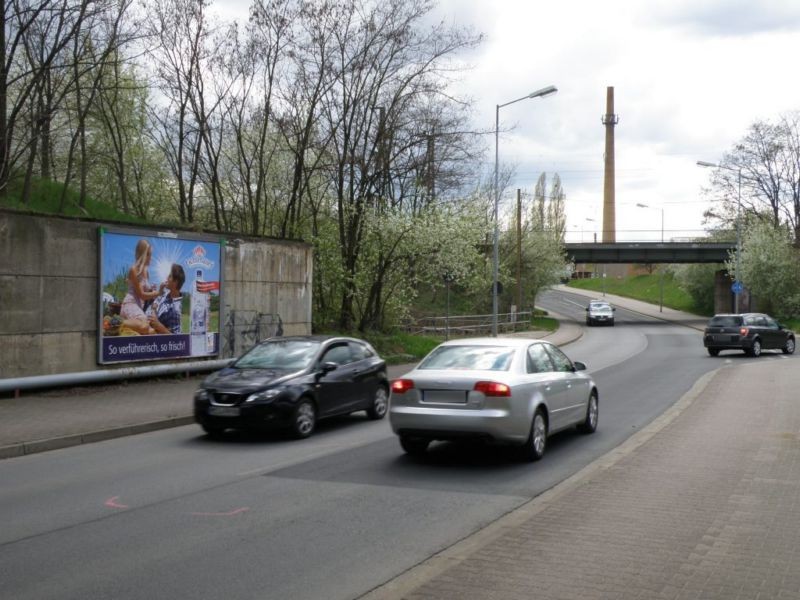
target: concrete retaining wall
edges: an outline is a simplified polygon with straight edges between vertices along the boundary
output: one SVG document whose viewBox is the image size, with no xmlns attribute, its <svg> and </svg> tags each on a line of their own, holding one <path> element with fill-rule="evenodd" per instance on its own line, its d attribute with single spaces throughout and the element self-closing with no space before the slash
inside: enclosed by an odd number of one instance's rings
<svg viewBox="0 0 800 600">
<path fill-rule="evenodd" d="M 726 270 L 720 270 L 715 273 L 714 290 L 714 310 L 715 314 L 735 312 L 735 306 L 736 302 L 731 287 L 733 282 Z M 755 298 L 750 294 L 749 290 L 745 289 L 739 294 L 738 305 L 738 310 L 740 313 L 745 312 L 754 312 L 759 310 L 758 304 Z"/>
<path fill-rule="evenodd" d="M 98 230 L 101 226 L 111 229 L 121 226 L 95 221 L 43 216 L 0 210 L 0 379 L 98 370 L 104 368 L 97 364 L 99 285 L 98 281 L 99 241 Z M 231 313 L 239 311 L 279 316 L 284 335 L 311 333 L 312 247 L 302 242 L 221 236 L 227 241 L 223 251 L 224 304 L 220 318 L 223 340 L 230 333 L 224 329 Z M 136 227 L 150 236 L 166 229 Z M 223 359 L 230 355 L 229 345 L 221 344 Z M 190 231 L 179 232 L 190 236 Z"/>
</svg>

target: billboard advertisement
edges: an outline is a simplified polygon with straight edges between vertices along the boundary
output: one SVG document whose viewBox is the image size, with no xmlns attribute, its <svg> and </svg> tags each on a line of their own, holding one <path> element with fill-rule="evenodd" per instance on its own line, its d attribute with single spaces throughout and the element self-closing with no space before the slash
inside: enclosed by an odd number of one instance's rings
<svg viewBox="0 0 800 600">
<path fill-rule="evenodd" d="M 220 303 L 222 287 L 221 266 L 222 242 L 171 233 L 143 233 L 100 228 L 100 257 L 99 364 L 126 362 L 168 360 L 214 356 L 219 355 L 220 339 Z"/>
</svg>

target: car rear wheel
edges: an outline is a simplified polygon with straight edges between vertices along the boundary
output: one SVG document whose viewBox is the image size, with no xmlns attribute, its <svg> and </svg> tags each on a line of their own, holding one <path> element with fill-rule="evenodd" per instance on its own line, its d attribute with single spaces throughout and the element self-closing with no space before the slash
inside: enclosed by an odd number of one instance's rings
<svg viewBox="0 0 800 600">
<path fill-rule="evenodd" d="M 793 354 L 795 350 L 795 342 L 794 338 L 791 338 L 787 339 L 786 343 L 782 349 L 783 354 Z"/>
<path fill-rule="evenodd" d="M 596 392 L 592 391 L 588 402 L 586 416 L 584 421 L 578 425 L 578 428 L 581 433 L 590 434 L 595 432 L 597 428 L 599 412 L 598 398 Z"/>
<path fill-rule="evenodd" d="M 408 454 L 414 456 L 418 456 L 425 453 L 430 443 L 430 440 L 424 438 L 405 436 L 399 436 L 400 444 L 403 450 Z"/>
<path fill-rule="evenodd" d="M 755 339 L 751 348 L 745 351 L 746 354 L 753 357 L 759 357 L 761 353 L 762 348 L 761 343 L 759 339 Z"/>
<path fill-rule="evenodd" d="M 388 407 L 388 394 L 387 390 L 383 385 L 379 385 L 374 393 L 371 405 L 367 410 L 367 414 L 370 419 L 377 420 L 383 419 L 385 417 Z"/>
<path fill-rule="evenodd" d="M 544 455 L 546 449 L 547 437 L 547 423 L 542 409 L 537 409 L 532 422 L 531 429 L 528 439 L 522 448 L 522 455 L 525 460 L 532 462 L 540 460 Z"/>
<path fill-rule="evenodd" d="M 309 437 L 315 429 L 316 421 L 316 410 L 314 404 L 306 398 L 301 400 L 295 409 L 292 424 L 292 432 L 295 438 L 300 439 Z"/>
<path fill-rule="evenodd" d="M 707 350 L 709 355 L 715 357 L 719 355 L 720 350 L 717 348 L 708 347 Z"/>
</svg>

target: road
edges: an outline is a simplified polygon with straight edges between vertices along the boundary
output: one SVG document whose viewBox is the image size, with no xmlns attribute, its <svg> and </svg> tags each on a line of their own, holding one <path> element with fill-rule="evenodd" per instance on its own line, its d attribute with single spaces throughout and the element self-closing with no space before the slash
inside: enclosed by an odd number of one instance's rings
<svg viewBox="0 0 800 600">
<path fill-rule="evenodd" d="M 234 433 L 219 442 L 204 437 L 198 427 L 190 426 L 0 461 L 0 597 L 21 600 L 114 598 L 337 599 L 356 598 L 535 497 L 619 444 L 678 400 L 702 374 L 720 366 L 720 361 L 706 357 L 698 331 L 617 309 L 615 327 L 588 328 L 582 339 L 564 348 L 571 359 L 584 361 L 598 383 L 600 394 L 600 426 L 595 436 L 564 432 L 551 440 L 546 458 L 535 464 L 520 463 L 508 449 L 478 445 L 438 444 L 421 460 L 403 455 L 387 421 L 373 422 L 360 414 L 321 424 L 313 438 L 301 441 Z M 583 321 L 586 298 L 549 291 L 539 304 L 566 317 Z"/>
</svg>

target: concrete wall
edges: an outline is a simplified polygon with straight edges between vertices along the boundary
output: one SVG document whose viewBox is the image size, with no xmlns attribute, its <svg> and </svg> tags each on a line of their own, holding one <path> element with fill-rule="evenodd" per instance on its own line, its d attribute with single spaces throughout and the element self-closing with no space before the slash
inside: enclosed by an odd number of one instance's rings
<svg viewBox="0 0 800 600">
<path fill-rule="evenodd" d="M 103 369 L 97 362 L 99 285 L 98 281 L 99 243 L 98 227 L 119 228 L 116 224 L 36 215 L 0 210 L 0 379 L 88 371 Z M 223 261 L 224 284 L 222 313 L 220 317 L 222 339 L 229 333 L 223 329 L 232 311 L 279 315 L 284 335 L 311 333 L 312 249 L 307 243 L 231 236 L 218 236 L 226 239 Z M 151 236 L 166 229 L 136 227 Z M 231 354 L 222 343 L 222 359 Z"/>
<path fill-rule="evenodd" d="M 716 314 L 723 313 L 731 313 L 735 312 L 735 298 L 731 287 L 733 282 L 726 270 L 720 270 L 715 273 L 714 290 L 714 311 Z M 750 294 L 749 290 L 745 289 L 739 296 L 738 305 L 739 312 L 755 312 L 759 310 L 754 297 Z"/>
</svg>

